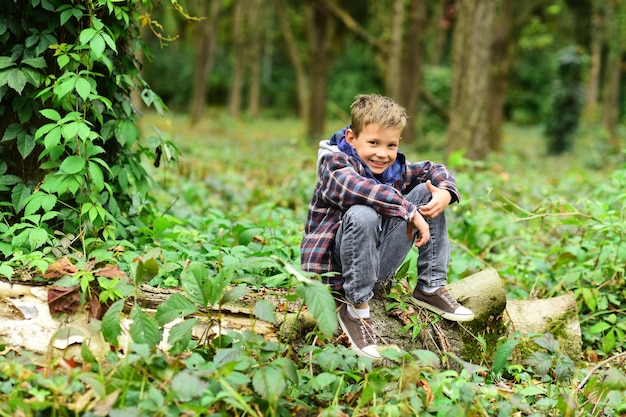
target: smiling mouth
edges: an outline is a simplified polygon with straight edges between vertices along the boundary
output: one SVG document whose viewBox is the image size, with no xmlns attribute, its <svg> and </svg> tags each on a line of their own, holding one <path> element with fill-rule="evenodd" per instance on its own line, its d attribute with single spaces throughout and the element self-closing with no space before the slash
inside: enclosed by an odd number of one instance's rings
<svg viewBox="0 0 626 417">
<path fill-rule="evenodd" d="M 370 161 L 372 165 L 373 165 L 377 167 L 382 167 L 386 166 L 387 163 L 386 162 Z"/>
</svg>

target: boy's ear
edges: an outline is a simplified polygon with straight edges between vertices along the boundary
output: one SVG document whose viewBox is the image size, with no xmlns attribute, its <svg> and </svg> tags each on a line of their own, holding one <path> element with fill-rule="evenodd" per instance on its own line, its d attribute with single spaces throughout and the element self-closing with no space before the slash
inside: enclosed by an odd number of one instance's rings
<svg viewBox="0 0 626 417">
<path fill-rule="evenodd" d="M 348 143 L 352 144 L 353 142 L 356 138 L 352 129 L 350 128 L 348 128 L 345 133 L 345 138 Z"/>
</svg>

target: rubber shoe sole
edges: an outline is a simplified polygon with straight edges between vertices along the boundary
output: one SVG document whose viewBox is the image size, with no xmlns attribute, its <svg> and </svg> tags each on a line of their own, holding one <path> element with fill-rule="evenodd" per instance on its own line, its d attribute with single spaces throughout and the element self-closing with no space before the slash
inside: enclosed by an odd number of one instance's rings
<svg viewBox="0 0 626 417">
<path fill-rule="evenodd" d="M 378 351 L 378 346 L 375 344 L 370 344 L 361 348 L 357 344 L 353 338 L 350 331 L 348 330 L 348 326 L 345 322 L 351 321 L 352 325 L 361 326 L 360 320 L 354 319 L 350 317 L 347 311 L 347 305 L 345 303 L 341 305 L 337 314 L 339 323 L 344 333 L 350 342 L 351 348 L 358 356 L 370 358 L 375 361 L 381 360 L 382 357 Z M 372 331 L 371 327 L 368 325 Z"/>
</svg>

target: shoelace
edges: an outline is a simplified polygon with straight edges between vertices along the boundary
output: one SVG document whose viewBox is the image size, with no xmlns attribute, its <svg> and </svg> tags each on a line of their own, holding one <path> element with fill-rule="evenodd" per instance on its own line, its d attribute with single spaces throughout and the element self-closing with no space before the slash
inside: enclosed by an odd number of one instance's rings
<svg viewBox="0 0 626 417">
<path fill-rule="evenodd" d="M 451 305 L 456 311 L 456 308 L 460 306 L 460 305 L 457 300 L 452 297 L 447 291 L 448 290 L 444 287 L 443 287 L 440 292 L 440 293 L 448 304 Z"/>
<path fill-rule="evenodd" d="M 362 338 L 366 345 L 373 344 L 377 344 L 377 334 L 376 330 L 371 321 L 371 319 L 361 319 L 361 324 L 360 329 Z M 371 339 L 373 343 L 368 343 L 367 336 Z"/>
</svg>

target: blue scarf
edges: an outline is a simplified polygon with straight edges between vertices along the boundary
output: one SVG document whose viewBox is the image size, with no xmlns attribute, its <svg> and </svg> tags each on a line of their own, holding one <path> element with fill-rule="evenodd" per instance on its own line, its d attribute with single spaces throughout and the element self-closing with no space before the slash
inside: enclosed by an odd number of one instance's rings
<svg viewBox="0 0 626 417">
<path fill-rule="evenodd" d="M 368 177 L 373 179 L 380 183 L 388 184 L 392 184 L 401 179 L 403 174 L 405 171 L 406 160 L 404 155 L 402 152 L 398 151 L 397 157 L 393 164 L 384 171 L 379 178 L 375 176 L 365 162 L 359 157 L 354 149 L 345 139 L 345 132 L 350 126 L 349 124 L 347 127 L 336 132 L 330 139 L 330 145 L 336 145 L 342 152 L 359 160 L 362 166 L 363 166 Z"/>
</svg>

